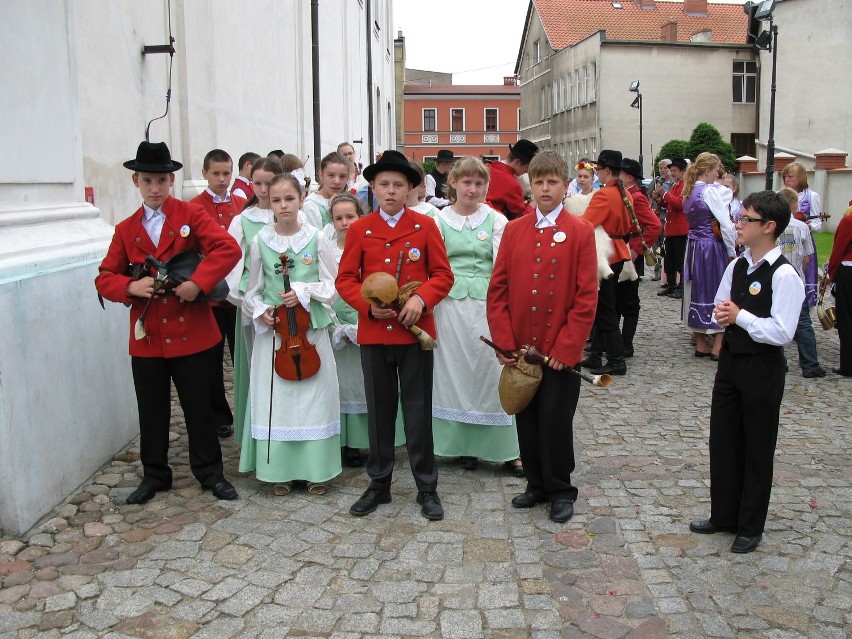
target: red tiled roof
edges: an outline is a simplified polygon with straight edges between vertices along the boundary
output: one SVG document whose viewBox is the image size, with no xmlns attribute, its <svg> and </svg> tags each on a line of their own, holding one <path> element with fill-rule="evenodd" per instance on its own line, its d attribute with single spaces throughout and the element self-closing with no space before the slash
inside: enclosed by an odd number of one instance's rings
<svg viewBox="0 0 852 639">
<path fill-rule="evenodd" d="M 432 95 L 441 94 L 513 94 L 520 95 L 520 87 L 513 85 L 436 85 L 414 84 L 406 84 L 404 87 L 404 94 L 428 94 Z"/>
<path fill-rule="evenodd" d="M 606 39 L 648 41 L 661 41 L 661 27 L 671 20 L 677 21 L 677 41 L 687 43 L 694 34 L 710 30 L 712 34 L 711 43 L 746 43 L 748 18 L 739 4 L 707 3 L 707 16 L 687 15 L 684 2 L 656 1 L 653 9 L 641 8 L 632 0 L 621 0 L 615 3 L 610 0 L 533 0 L 552 48 L 556 50 L 572 45 L 601 30 L 606 30 Z M 620 4 L 622 8 L 615 8 L 613 4 Z"/>
</svg>

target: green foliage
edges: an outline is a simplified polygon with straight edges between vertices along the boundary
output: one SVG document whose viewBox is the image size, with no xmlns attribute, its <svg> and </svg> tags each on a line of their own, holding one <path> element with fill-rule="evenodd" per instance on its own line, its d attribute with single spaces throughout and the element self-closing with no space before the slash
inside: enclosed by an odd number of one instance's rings
<svg viewBox="0 0 852 639">
<path fill-rule="evenodd" d="M 685 140 L 680 140 L 674 139 L 666 143 L 661 147 L 660 151 L 654 160 L 654 168 L 656 173 L 656 168 L 661 160 L 664 159 L 684 158 L 688 157 L 687 150 L 689 142 Z"/>
<path fill-rule="evenodd" d="M 736 155 L 732 144 L 724 140 L 718 130 L 709 123 L 704 122 L 697 125 L 693 131 L 690 138 L 687 149 L 687 157 L 694 161 L 698 155 L 703 152 L 709 152 L 718 155 L 727 171 L 734 171 L 736 168 Z"/>
<path fill-rule="evenodd" d="M 435 162 L 431 161 L 427 161 L 420 164 L 422 165 L 424 171 L 427 175 L 434 170 L 436 165 Z"/>
</svg>

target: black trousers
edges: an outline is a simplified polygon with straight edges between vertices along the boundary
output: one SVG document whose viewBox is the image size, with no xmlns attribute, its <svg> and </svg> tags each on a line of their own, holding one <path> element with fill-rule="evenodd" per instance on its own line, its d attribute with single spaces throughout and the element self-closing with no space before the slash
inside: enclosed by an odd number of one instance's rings
<svg viewBox="0 0 852 639">
<path fill-rule="evenodd" d="M 639 279 L 632 281 L 626 281 L 618 283 L 616 287 L 616 309 L 617 313 L 623 320 L 621 329 L 623 342 L 625 346 L 633 347 L 633 341 L 638 325 L 638 321 L 641 307 L 639 293 Z"/>
<path fill-rule="evenodd" d="M 577 488 L 571 484 L 571 474 L 575 467 L 573 439 L 573 419 L 580 391 L 580 378 L 569 371 L 557 372 L 545 365 L 541 384 L 529 405 L 516 416 L 520 453 L 527 479 L 527 491 L 545 494 L 551 501 L 557 499 L 568 499 L 575 502 L 578 492 Z"/>
<path fill-rule="evenodd" d="M 758 354 L 732 354 L 725 341 L 722 349 L 712 394 L 709 443 L 711 487 L 711 522 L 723 528 L 732 530 L 743 536 L 757 536 L 763 533 L 771 492 L 774 456 L 778 432 L 780 407 L 785 383 L 785 362 L 782 350 Z"/>
<path fill-rule="evenodd" d="M 433 444 L 432 425 L 432 391 L 434 356 L 433 351 L 423 351 L 418 344 L 405 345 L 361 345 L 360 350 L 367 402 L 369 448 L 367 471 L 371 481 L 370 488 L 390 491 L 394 462 L 394 440 L 398 403 L 401 396 L 408 457 L 418 491 L 436 491 L 438 476 Z"/>
<path fill-rule="evenodd" d="M 236 307 L 232 305 L 211 307 L 222 337 L 220 341 L 214 348 L 214 364 L 211 369 L 211 424 L 216 426 L 233 424 L 233 415 L 226 397 L 224 381 L 224 347 L 227 340 L 232 362 L 233 358 L 236 320 Z"/>
<path fill-rule="evenodd" d="M 842 373 L 852 376 L 852 266 L 845 266 L 841 265 L 836 278 L 835 297 L 837 319 L 836 323 L 840 344 L 840 354 L 839 367 Z"/>
<path fill-rule="evenodd" d="M 619 326 L 619 318 L 616 303 L 616 293 L 618 277 L 622 270 L 624 263 L 620 262 L 611 265 L 614 275 L 610 279 L 600 281 L 598 300 L 594 324 L 595 332 L 590 352 L 599 354 L 605 350 L 609 359 L 619 359 L 624 357 L 624 344 Z"/>
<path fill-rule="evenodd" d="M 687 240 L 687 235 L 668 237 L 665 238 L 665 251 L 664 268 L 668 283 L 672 286 L 679 283 L 676 276 L 680 275 L 682 285 L 682 279 Z"/>
<path fill-rule="evenodd" d="M 140 422 L 140 450 L 144 473 L 143 481 L 157 488 L 168 488 L 172 482 L 172 471 L 168 463 L 169 429 L 171 414 L 171 393 L 170 382 L 174 381 L 185 419 L 189 442 L 189 459 L 192 473 L 204 487 L 211 487 L 224 478 L 221 449 L 217 435 L 210 421 L 210 388 L 208 382 L 213 361 L 213 350 L 209 349 L 196 354 L 173 358 L 155 358 L 133 357 L 131 362 Z"/>
</svg>

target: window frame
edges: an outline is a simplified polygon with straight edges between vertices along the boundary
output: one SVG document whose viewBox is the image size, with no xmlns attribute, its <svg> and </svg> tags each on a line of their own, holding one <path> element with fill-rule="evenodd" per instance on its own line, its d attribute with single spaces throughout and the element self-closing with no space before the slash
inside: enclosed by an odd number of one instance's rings
<svg viewBox="0 0 852 639">
<path fill-rule="evenodd" d="M 756 104 L 757 92 L 758 73 L 757 62 L 753 60 L 740 60 L 734 59 L 732 62 L 732 104 L 736 104 L 751 105 Z M 751 100 L 749 100 L 749 80 L 751 80 Z M 734 85 L 738 85 L 739 94 L 741 99 L 737 100 L 737 90 Z M 742 71 L 737 71 L 737 64 L 742 65 Z M 752 71 L 748 71 L 751 64 Z"/>
<path fill-rule="evenodd" d="M 499 124 L 499 108 L 495 107 L 484 107 L 483 112 L 483 130 L 488 133 L 493 132 L 499 132 L 500 129 Z M 488 111 L 495 111 L 495 129 L 489 129 L 488 127 Z"/>
<path fill-rule="evenodd" d="M 437 107 L 424 107 L 421 109 L 422 113 L 421 121 L 422 127 L 422 131 L 425 133 L 432 133 L 437 132 Z M 426 127 L 426 111 L 433 111 L 433 129 L 427 129 Z"/>
<path fill-rule="evenodd" d="M 450 107 L 450 133 L 466 133 L 466 115 L 464 107 Z M 461 129 L 454 129 L 454 117 L 456 111 L 461 111 Z"/>
</svg>

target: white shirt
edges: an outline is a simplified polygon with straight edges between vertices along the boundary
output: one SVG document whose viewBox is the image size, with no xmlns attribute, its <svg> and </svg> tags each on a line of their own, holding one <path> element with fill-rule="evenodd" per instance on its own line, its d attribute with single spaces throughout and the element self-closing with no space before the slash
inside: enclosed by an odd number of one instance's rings
<svg viewBox="0 0 852 639">
<path fill-rule="evenodd" d="M 800 204 L 806 199 L 810 199 L 810 211 L 807 216 L 818 216 L 821 212 L 821 199 L 818 193 L 814 192 L 809 188 L 807 188 L 798 194 L 798 200 Z M 815 217 L 805 222 L 813 232 L 817 232 L 821 229 L 822 221 L 819 217 Z M 801 211 L 801 206 L 799 208 Z"/>
<path fill-rule="evenodd" d="M 560 203 L 555 209 L 546 215 L 542 214 L 538 207 L 536 209 L 536 219 L 535 228 L 542 228 L 551 227 L 556 225 L 556 221 L 564 206 Z"/>
<path fill-rule="evenodd" d="M 212 197 L 214 204 L 226 203 L 231 200 L 231 193 L 226 191 L 226 196 L 223 198 L 216 194 L 208 187 L 204 190 Z"/>
<path fill-rule="evenodd" d="M 702 198 L 719 224 L 724 244 L 729 257 L 736 257 L 736 231 L 730 217 L 730 206 L 733 196 L 732 191 L 726 186 L 716 183 L 707 185 L 702 194 Z M 705 183 L 699 180 L 696 185 Z"/>
<path fill-rule="evenodd" d="M 772 279 L 772 303 L 769 318 L 759 318 L 747 310 L 741 309 L 736 318 L 736 325 L 744 329 L 755 342 L 781 346 L 791 342 L 796 331 L 805 296 L 803 283 L 792 265 L 786 264 L 779 267 L 774 273 Z M 734 260 L 727 266 L 715 297 L 715 305 L 730 299 L 733 269 L 739 260 Z M 747 248 L 741 258 L 748 262 L 747 273 L 751 275 L 764 261 L 772 265 L 781 255 L 781 249 L 776 246 L 755 264 L 752 260 L 751 249 Z"/>
<path fill-rule="evenodd" d="M 158 245 L 165 219 L 165 215 L 162 209 L 154 210 L 143 203 L 143 217 L 142 224 L 156 248 Z"/>
<path fill-rule="evenodd" d="M 443 198 L 436 194 L 436 182 L 433 176 L 427 174 L 425 177 L 425 181 L 426 201 L 438 208 L 444 207 L 449 204 L 449 200 Z"/>
<path fill-rule="evenodd" d="M 812 238 L 808 226 L 803 222 L 791 217 L 790 221 L 787 227 L 778 239 L 778 244 L 785 258 L 794 266 L 800 277 L 804 277 L 804 271 L 803 262 L 805 257 L 814 254 L 814 248 Z"/>
<path fill-rule="evenodd" d="M 394 228 L 401 218 L 405 210 L 403 207 L 397 214 L 392 216 L 383 211 L 384 210 L 379 209 L 380 216 L 386 221 L 391 228 Z"/>
</svg>

